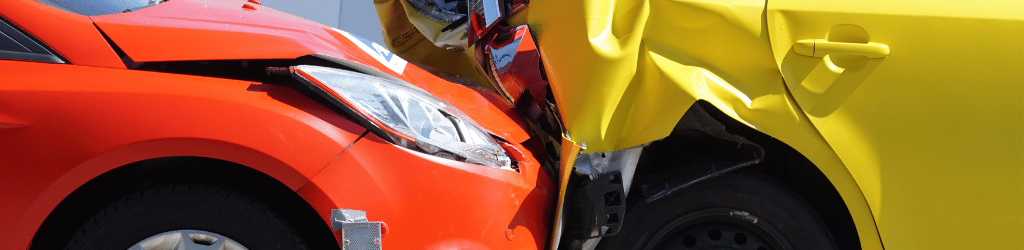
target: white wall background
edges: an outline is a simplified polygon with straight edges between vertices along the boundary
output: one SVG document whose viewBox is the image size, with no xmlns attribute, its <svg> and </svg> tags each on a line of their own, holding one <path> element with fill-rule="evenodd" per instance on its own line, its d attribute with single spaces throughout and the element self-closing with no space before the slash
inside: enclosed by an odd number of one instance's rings
<svg viewBox="0 0 1024 250">
<path fill-rule="evenodd" d="M 263 5 L 329 26 L 338 28 L 366 39 L 383 45 L 383 40 L 381 32 L 380 23 L 373 4 L 373 0 L 259 0 Z"/>
</svg>

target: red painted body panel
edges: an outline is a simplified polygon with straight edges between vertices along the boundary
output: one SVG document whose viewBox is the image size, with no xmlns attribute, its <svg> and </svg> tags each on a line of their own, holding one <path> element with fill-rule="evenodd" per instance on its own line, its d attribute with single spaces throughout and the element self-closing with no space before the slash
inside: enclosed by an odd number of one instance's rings
<svg viewBox="0 0 1024 250">
<path fill-rule="evenodd" d="M 0 123 L 22 124 L 0 129 L 0 159 L 4 159 L 0 175 L 0 209 L 5 215 L 0 217 L 0 235 L 5 235 L 4 249 L 15 249 L 26 244 L 47 214 L 67 195 L 90 179 L 111 169 L 142 160 L 172 156 L 201 156 L 239 163 L 261 171 L 297 190 L 366 130 L 290 88 L 240 81 L 159 73 L 77 66 L 0 60 L 0 74 L 5 76 L 0 86 Z"/>
<path fill-rule="evenodd" d="M 387 143 L 372 134 L 357 143 L 298 192 L 315 207 L 338 207 L 367 211 L 367 220 L 382 221 L 388 223 L 389 233 L 382 241 L 384 249 L 539 249 L 544 247 L 550 226 L 543 218 L 551 218 L 550 209 L 557 194 L 552 181 L 531 156 L 520 165 L 521 173 L 443 159 L 416 152 Z M 329 219 L 330 211 L 319 209 L 324 220 Z M 379 157 L 382 153 L 394 157 Z"/>
<path fill-rule="evenodd" d="M 493 133 L 513 142 L 522 142 L 529 138 L 528 129 L 521 123 L 511 122 L 517 118 L 501 114 L 493 103 L 466 87 L 452 84 L 410 64 L 403 72 L 394 72 L 362 50 L 352 41 L 328 27 L 275 10 L 258 5 L 255 10 L 246 10 L 242 8 L 244 1 L 175 0 L 134 12 L 91 17 L 95 22 L 134 62 L 247 59 L 292 59 L 313 54 L 320 54 L 375 68 L 421 87 L 463 111 Z M 516 128 L 500 125 L 509 123 L 520 124 Z"/>
<path fill-rule="evenodd" d="M 13 0 L 0 1 L 0 15 L 34 36 L 73 64 L 87 66 L 115 68 L 125 68 L 124 63 L 119 59 L 114 51 L 105 41 L 101 34 L 95 27 L 88 17 L 58 10 L 35 1 Z"/>
<path fill-rule="evenodd" d="M 323 29 L 328 27 L 262 6 L 252 11 L 242 9 L 244 1 L 187 0 L 168 2 L 132 12 L 91 17 L 98 27 L 136 62 L 195 60 L 256 59 L 289 59 L 316 53 L 335 52 L 329 55 L 350 60 L 345 54 L 339 55 L 338 42 Z"/>
<path fill-rule="evenodd" d="M 324 26 L 257 5 L 254 10 L 243 10 L 241 1 L 176 0 L 130 13 L 88 17 L 57 10 L 31 0 L 0 0 L 0 15 L 33 35 L 69 61 L 70 65 L 0 60 L 0 226 L 0 249 L 26 249 L 43 220 L 67 195 L 96 176 L 129 163 L 162 157 L 191 156 L 214 158 L 245 165 L 273 177 L 300 194 L 328 221 L 331 208 L 366 209 L 370 219 L 387 222 L 392 231 L 384 240 L 387 249 L 443 248 L 530 249 L 544 248 L 555 192 L 552 181 L 532 156 L 544 153 L 529 151 L 520 144 L 532 138 L 518 113 L 494 92 L 451 83 L 411 65 L 395 73 L 343 35 Z M 508 143 L 522 173 L 436 158 L 383 142 L 372 134 L 356 142 L 365 129 L 287 86 L 225 79 L 129 70 L 104 39 L 100 29 L 136 62 L 259 59 L 291 59 L 312 54 L 321 54 L 377 69 L 423 88 L 456 107 Z"/>
</svg>

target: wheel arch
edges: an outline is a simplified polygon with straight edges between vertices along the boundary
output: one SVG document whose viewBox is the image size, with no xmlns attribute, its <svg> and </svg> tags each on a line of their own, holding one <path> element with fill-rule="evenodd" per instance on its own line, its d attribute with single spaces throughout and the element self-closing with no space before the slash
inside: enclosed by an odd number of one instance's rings
<svg viewBox="0 0 1024 250">
<path fill-rule="evenodd" d="M 117 148 L 84 162 L 56 180 L 28 210 L 36 212 L 35 232 L 30 249 L 48 249 L 61 248 L 84 221 L 113 201 L 132 192 L 156 185 L 175 183 L 207 183 L 228 186 L 243 192 L 272 207 L 296 227 L 314 248 L 334 249 L 338 246 L 328 226 L 306 201 L 294 192 L 310 180 L 300 172 L 283 161 L 256 149 L 228 142 L 199 138 L 174 138 L 144 141 Z M 21 226 L 29 226 L 26 218 L 22 218 Z"/>
<path fill-rule="evenodd" d="M 697 116 L 689 116 L 697 107 L 703 109 L 710 118 L 725 126 L 725 130 L 729 133 L 743 137 L 764 149 L 764 157 L 758 163 L 740 168 L 746 171 L 756 171 L 761 172 L 781 182 L 798 194 L 813 207 L 826 222 L 841 249 L 873 249 L 882 247 L 874 221 L 864 197 L 852 176 L 827 145 L 818 137 L 821 142 L 818 149 L 811 152 L 815 155 L 810 156 L 786 143 L 784 138 L 777 138 L 751 127 L 748 123 L 741 122 L 710 102 L 698 99 L 677 123 Z M 675 129 L 671 135 L 646 146 L 638 164 L 634 181 L 634 187 L 662 183 L 644 183 L 643 176 L 666 175 L 679 168 L 653 167 L 658 164 L 665 164 L 664 159 L 659 160 L 653 159 L 660 149 L 664 153 L 670 143 L 695 144 L 684 140 L 686 136 L 677 136 Z M 644 188 L 635 188 L 630 191 L 630 202 L 636 202 Z M 832 155 L 822 155 L 823 151 Z"/>
</svg>

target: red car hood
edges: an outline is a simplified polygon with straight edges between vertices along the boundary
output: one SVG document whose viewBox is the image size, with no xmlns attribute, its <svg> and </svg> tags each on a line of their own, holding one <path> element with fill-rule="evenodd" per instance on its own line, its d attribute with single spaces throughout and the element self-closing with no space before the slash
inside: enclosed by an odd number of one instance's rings
<svg viewBox="0 0 1024 250">
<path fill-rule="evenodd" d="M 407 62 L 381 46 L 332 28 L 260 5 L 238 0 L 174 0 L 133 12 L 91 17 L 96 25 L 129 57 L 136 62 L 218 60 L 261 59 L 292 59 L 308 55 L 319 54 L 377 69 L 407 81 L 420 87 L 458 108 L 478 122 L 483 127 L 511 142 L 520 143 L 529 138 L 525 125 L 512 107 L 496 95 L 485 90 L 473 89 L 443 80 Z"/>
</svg>

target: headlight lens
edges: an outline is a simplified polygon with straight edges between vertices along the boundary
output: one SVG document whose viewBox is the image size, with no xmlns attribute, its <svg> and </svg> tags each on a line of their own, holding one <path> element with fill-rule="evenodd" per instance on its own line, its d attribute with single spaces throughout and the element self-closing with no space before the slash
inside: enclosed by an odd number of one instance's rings
<svg viewBox="0 0 1024 250">
<path fill-rule="evenodd" d="M 502 148 L 481 128 L 458 110 L 421 89 L 408 83 L 381 78 L 354 72 L 318 66 L 301 65 L 292 67 L 294 76 L 314 89 L 319 90 L 324 97 L 340 101 L 350 110 L 363 117 L 390 136 L 392 141 L 399 145 L 441 157 L 469 162 L 487 166 L 511 170 L 511 161 Z"/>
</svg>

